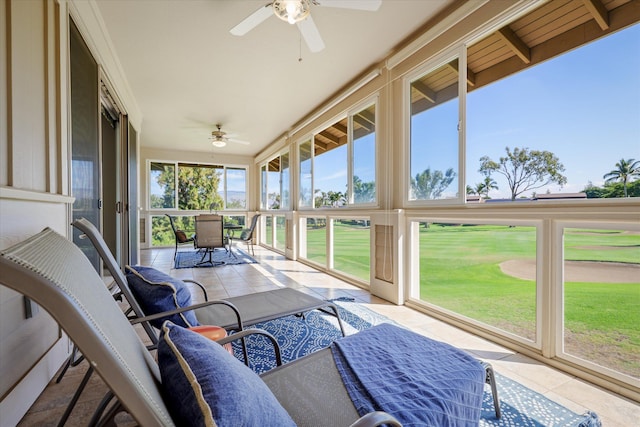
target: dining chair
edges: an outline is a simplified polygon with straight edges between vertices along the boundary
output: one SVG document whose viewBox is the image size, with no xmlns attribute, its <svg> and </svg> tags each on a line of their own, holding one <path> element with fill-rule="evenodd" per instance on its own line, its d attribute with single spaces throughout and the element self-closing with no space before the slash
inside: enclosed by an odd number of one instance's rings
<svg viewBox="0 0 640 427">
<path fill-rule="evenodd" d="M 173 217 L 168 214 L 165 214 L 169 219 L 172 230 L 174 234 L 175 241 L 174 262 L 177 255 L 178 246 L 190 243 L 190 244 L 194 244 L 195 240 L 195 236 L 187 237 L 186 232 L 177 228 L 174 221 Z"/>
<path fill-rule="evenodd" d="M 213 253 L 216 248 L 222 248 L 226 250 L 225 237 L 222 216 L 213 214 L 202 214 L 195 217 L 195 227 L 196 231 L 195 246 L 199 249 L 206 249 L 200 261 L 197 265 L 200 265 L 208 263 L 213 265 L 216 264 L 222 264 L 225 262 L 214 262 L 212 258 Z"/>
</svg>

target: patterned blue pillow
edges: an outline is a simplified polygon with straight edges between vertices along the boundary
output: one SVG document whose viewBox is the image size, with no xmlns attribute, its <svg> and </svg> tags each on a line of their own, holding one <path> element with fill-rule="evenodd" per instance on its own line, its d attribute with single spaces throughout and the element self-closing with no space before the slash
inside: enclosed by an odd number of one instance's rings
<svg viewBox="0 0 640 427">
<path fill-rule="evenodd" d="M 269 389 L 257 374 L 227 352 L 221 345 L 194 332 L 167 322 L 162 326 L 158 348 L 158 359 L 164 399 L 176 425 L 202 426 L 213 425 L 213 420 L 219 426 L 244 426 L 269 427 L 295 426 L 294 422 Z"/>
<path fill-rule="evenodd" d="M 132 293 L 146 316 L 191 305 L 191 293 L 185 283 L 153 268 L 140 266 L 126 266 L 127 280 Z M 159 329 L 165 320 L 170 320 L 174 323 L 183 327 L 199 326 L 199 324 L 193 311 L 187 311 L 150 321 L 152 325 Z"/>
</svg>

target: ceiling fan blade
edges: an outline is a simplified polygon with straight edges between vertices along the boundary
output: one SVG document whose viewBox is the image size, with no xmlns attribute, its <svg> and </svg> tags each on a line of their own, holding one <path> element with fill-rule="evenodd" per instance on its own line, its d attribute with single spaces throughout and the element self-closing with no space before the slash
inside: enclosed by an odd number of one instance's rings
<svg viewBox="0 0 640 427">
<path fill-rule="evenodd" d="M 297 23 L 298 28 L 311 52 L 318 52 L 324 49 L 325 45 L 317 27 L 311 16 L 309 16 L 305 19 Z"/>
<path fill-rule="evenodd" d="M 270 3 L 257 10 L 242 21 L 230 30 L 231 35 L 241 36 L 244 35 L 264 21 L 268 18 L 273 15 L 273 9 Z"/>
<path fill-rule="evenodd" d="M 382 3 L 382 0 L 317 0 L 318 6 L 328 7 L 341 8 L 361 10 L 370 11 L 377 11 L 380 7 Z"/>
</svg>

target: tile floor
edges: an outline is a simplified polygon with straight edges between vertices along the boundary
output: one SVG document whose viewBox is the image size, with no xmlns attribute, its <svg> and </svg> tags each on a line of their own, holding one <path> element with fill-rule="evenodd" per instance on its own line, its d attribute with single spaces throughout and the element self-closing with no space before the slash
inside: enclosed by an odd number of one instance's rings
<svg viewBox="0 0 640 427">
<path fill-rule="evenodd" d="M 290 261 L 279 255 L 263 248 L 256 248 L 256 257 L 258 264 L 196 269 L 173 269 L 173 249 L 142 250 L 140 264 L 150 265 L 175 277 L 197 280 L 205 285 L 210 299 L 217 299 L 289 286 L 322 298 L 352 297 L 376 311 L 391 318 L 421 334 L 444 341 L 471 352 L 480 358 L 491 362 L 497 372 L 523 384 L 578 413 L 591 410 L 599 414 L 605 427 L 625 427 L 640 424 L 640 404 L 539 363 L 534 360 L 446 324 L 407 307 L 393 305 L 341 280 L 317 271 L 301 263 Z M 52 426 L 56 425 L 77 385 L 84 374 L 88 363 L 84 362 L 68 372 L 60 383 L 51 382 L 18 426 Z M 67 426 L 86 426 L 93 411 L 106 391 L 104 384 L 95 374 L 70 417 Z M 116 419 L 118 426 L 134 426 L 135 422 L 126 414 L 120 414 Z"/>
</svg>

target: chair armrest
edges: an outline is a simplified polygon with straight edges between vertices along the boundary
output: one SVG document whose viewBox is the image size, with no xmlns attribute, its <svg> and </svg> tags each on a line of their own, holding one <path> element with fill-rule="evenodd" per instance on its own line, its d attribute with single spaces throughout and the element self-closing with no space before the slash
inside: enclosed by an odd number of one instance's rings
<svg viewBox="0 0 640 427">
<path fill-rule="evenodd" d="M 189 306 L 171 310 L 142 317 L 134 318 L 130 319 L 131 324 L 143 323 L 148 321 L 162 318 L 171 315 L 181 313 L 186 311 L 199 309 L 205 307 L 216 304 L 220 304 L 228 306 L 229 308 L 233 310 L 236 316 L 238 328 L 239 330 L 243 330 L 243 326 L 241 316 L 237 308 L 231 303 L 227 301 L 223 300 L 213 300 L 202 303 L 194 304 Z"/>
<path fill-rule="evenodd" d="M 385 412 L 379 411 L 375 411 L 377 412 L 372 412 L 365 415 L 360 418 L 354 423 L 349 427 L 372 427 L 379 426 L 385 424 L 395 427 L 402 427 L 402 425 L 396 418 L 389 414 Z"/>
<path fill-rule="evenodd" d="M 208 296 L 205 287 L 200 283 L 194 280 L 190 279 L 181 279 L 183 282 L 195 284 L 197 286 L 201 289 L 204 296 L 204 300 L 207 301 L 208 301 Z"/>
<path fill-rule="evenodd" d="M 276 357 L 276 365 L 281 367 L 282 363 L 281 353 L 279 345 L 275 337 L 271 334 L 264 330 L 260 329 L 247 329 L 232 334 L 224 338 L 215 341 L 221 345 L 234 341 L 239 340 L 244 340 L 245 337 L 251 335 L 262 335 L 267 337 L 271 342 L 274 348 L 274 352 Z M 248 366 L 249 362 L 247 359 L 244 363 Z"/>
</svg>

